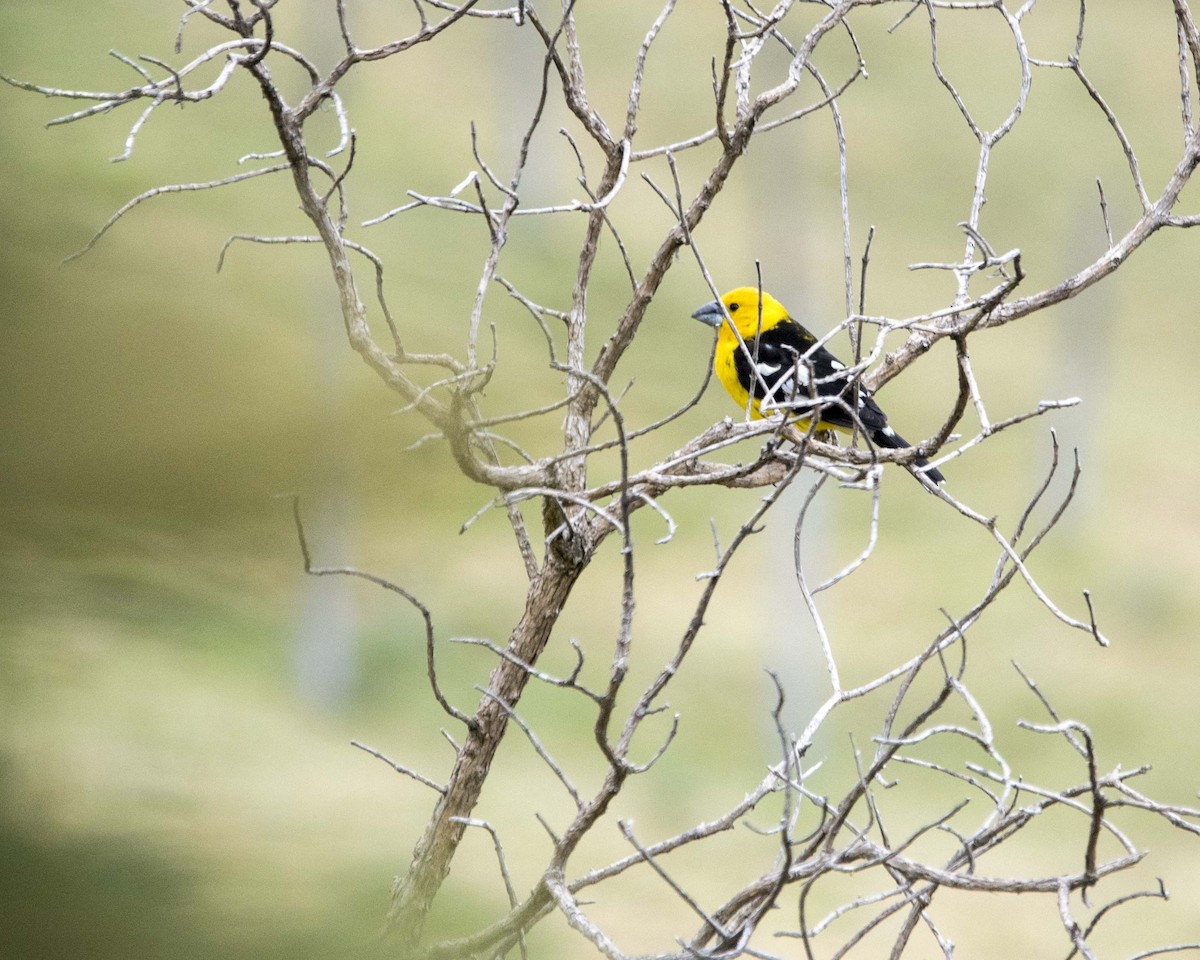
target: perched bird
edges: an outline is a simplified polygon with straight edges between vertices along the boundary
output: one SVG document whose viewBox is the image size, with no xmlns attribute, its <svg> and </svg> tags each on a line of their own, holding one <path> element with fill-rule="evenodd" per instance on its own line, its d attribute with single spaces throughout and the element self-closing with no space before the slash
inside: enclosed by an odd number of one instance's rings
<svg viewBox="0 0 1200 960">
<path fill-rule="evenodd" d="M 807 429 L 810 419 L 802 414 L 820 406 L 818 429 L 860 430 L 877 448 L 900 449 L 911 446 L 889 426 L 886 415 L 865 388 L 859 386 L 855 397 L 854 379 L 845 372 L 848 368 L 816 340 L 815 336 L 790 317 L 783 305 L 766 293 L 751 287 L 739 287 L 697 309 L 691 317 L 719 330 L 713 366 L 717 377 L 743 411 L 749 409 L 752 419 L 764 418 L 778 412 L 790 412 L 801 429 Z M 935 484 L 944 483 L 944 476 L 924 458 L 916 458 L 915 469 Z"/>
</svg>

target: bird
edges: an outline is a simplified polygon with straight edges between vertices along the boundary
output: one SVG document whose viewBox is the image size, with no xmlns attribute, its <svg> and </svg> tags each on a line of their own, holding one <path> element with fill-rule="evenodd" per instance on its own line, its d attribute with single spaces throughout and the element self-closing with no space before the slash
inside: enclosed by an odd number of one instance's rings
<svg viewBox="0 0 1200 960">
<path fill-rule="evenodd" d="M 754 419 L 762 419 L 777 413 L 791 413 L 798 428 L 807 429 L 812 418 L 797 414 L 820 407 L 817 429 L 836 429 L 847 432 L 858 428 L 877 448 L 904 449 L 912 446 L 890 426 L 886 416 L 867 389 L 858 384 L 845 365 L 817 341 L 816 337 L 793 318 L 777 299 L 755 287 L 738 287 L 692 312 L 692 318 L 719 330 L 713 363 L 714 373 L 739 407 Z M 914 472 L 935 484 L 944 483 L 944 475 L 921 456 L 914 461 Z"/>
</svg>

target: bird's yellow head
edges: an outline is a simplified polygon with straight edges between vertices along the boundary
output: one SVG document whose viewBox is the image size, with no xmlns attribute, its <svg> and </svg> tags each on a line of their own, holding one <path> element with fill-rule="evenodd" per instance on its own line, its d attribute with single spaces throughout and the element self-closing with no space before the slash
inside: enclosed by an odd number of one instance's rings
<svg viewBox="0 0 1200 960">
<path fill-rule="evenodd" d="M 727 315 L 732 321 L 743 340 L 750 340 L 788 318 L 788 313 L 781 303 L 764 291 L 760 294 L 759 289 L 752 287 L 739 287 L 724 294 L 719 301 L 715 300 L 706 304 L 693 313 L 692 317 L 721 331 L 722 336 L 734 338 L 725 319 Z"/>
</svg>

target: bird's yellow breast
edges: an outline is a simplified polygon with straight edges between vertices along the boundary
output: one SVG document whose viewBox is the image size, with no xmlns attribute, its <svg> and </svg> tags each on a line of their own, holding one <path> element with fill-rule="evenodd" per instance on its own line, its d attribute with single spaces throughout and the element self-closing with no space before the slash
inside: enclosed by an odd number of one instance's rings
<svg viewBox="0 0 1200 960">
<path fill-rule="evenodd" d="M 759 401 L 755 399 L 751 405 L 749 392 L 739 381 L 735 363 L 735 353 L 739 348 L 736 339 L 731 334 L 726 338 L 727 330 L 723 329 L 719 338 L 714 361 L 714 373 L 738 406 L 744 413 L 750 403 L 750 416 L 754 419 L 760 419 Z"/>
</svg>

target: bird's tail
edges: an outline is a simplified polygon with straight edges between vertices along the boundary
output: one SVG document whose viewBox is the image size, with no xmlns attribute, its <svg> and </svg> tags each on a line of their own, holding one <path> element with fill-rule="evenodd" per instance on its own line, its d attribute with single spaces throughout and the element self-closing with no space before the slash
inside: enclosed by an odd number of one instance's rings
<svg viewBox="0 0 1200 960">
<path fill-rule="evenodd" d="M 872 433 L 871 439 L 879 448 L 900 449 L 911 447 L 909 443 L 889 426 L 885 426 L 880 429 L 875 429 Z M 929 461 L 923 457 L 918 457 L 914 462 L 914 468 L 921 473 L 934 484 L 942 484 L 945 480 L 944 475 L 935 467 L 929 467 Z"/>
</svg>

